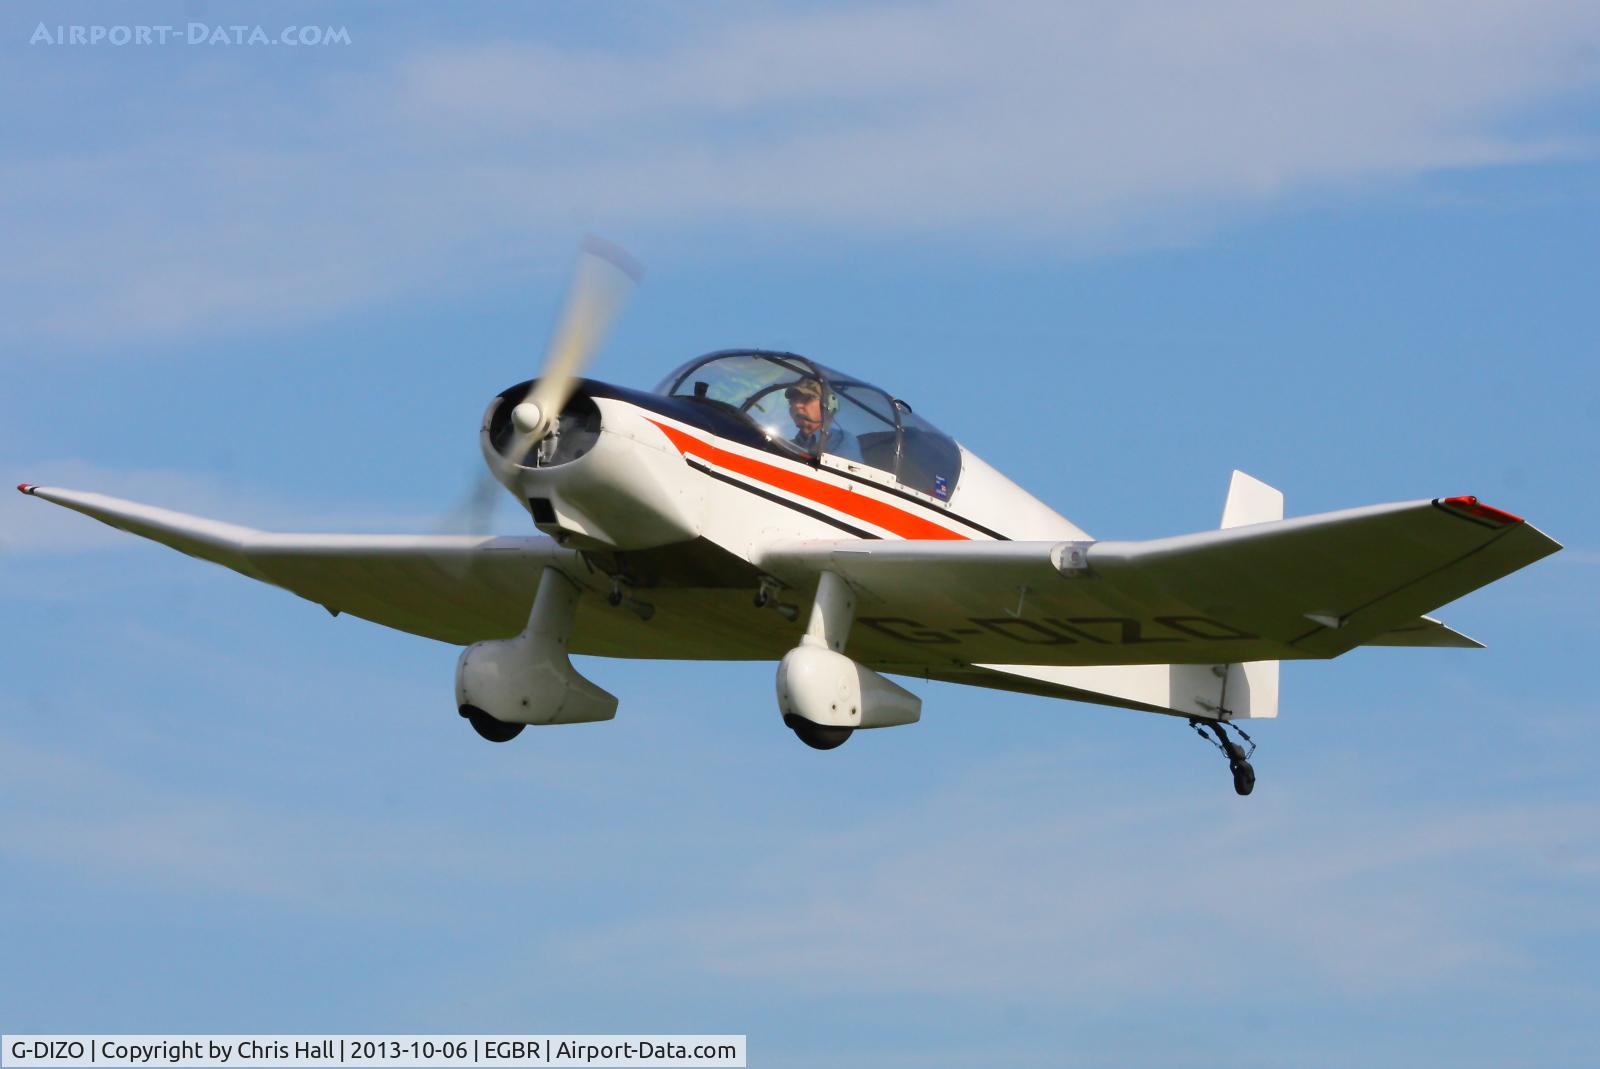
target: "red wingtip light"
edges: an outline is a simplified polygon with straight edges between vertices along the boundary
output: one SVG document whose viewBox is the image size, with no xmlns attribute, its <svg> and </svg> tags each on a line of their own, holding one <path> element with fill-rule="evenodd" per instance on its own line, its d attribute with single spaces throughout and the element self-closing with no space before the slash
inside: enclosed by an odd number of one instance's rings
<svg viewBox="0 0 1600 1069">
<path fill-rule="evenodd" d="M 1525 522 L 1521 517 L 1482 503 L 1475 496 L 1457 496 L 1443 499 L 1442 504 L 1472 517 L 1503 525 Z"/>
<path fill-rule="evenodd" d="M 17 489 L 22 493 L 31 495 L 36 488 L 35 484 L 29 484 L 24 483 L 18 484 Z"/>
</svg>

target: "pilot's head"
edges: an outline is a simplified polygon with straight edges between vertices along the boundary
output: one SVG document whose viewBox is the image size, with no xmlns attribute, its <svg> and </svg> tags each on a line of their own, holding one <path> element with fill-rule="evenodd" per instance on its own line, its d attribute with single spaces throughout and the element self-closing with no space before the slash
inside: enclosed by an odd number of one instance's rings
<svg viewBox="0 0 1600 1069">
<path fill-rule="evenodd" d="M 813 435 L 821 429 L 823 422 L 822 401 L 824 388 L 816 378 L 804 378 L 789 386 L 785 391 L 791 418 L 800 432 L 805 435 Z"/>
</svg>

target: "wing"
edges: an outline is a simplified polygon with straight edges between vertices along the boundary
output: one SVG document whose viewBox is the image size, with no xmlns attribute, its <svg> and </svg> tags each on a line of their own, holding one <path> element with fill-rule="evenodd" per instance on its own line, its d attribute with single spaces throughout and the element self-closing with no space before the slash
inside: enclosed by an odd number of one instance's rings
<svg viewBox="0 0 1600 1069">
<path fill-rule="evenodd" d="M 92 493 L 24 485 L 25 492 L 85 514 L 107 524 L 297 594 L 334 612 L 354 615 L 391 628 L 458 645 L 515 635 L 525 626 L 543 569 L 552 565 L 598 596 L 581 598 L 570 647 L 574 653 L 642 659 L 778 659 L 799 640 L 799 625 L 751 606 L 752 583 L 735 587 L 653 587 L 647 595 L 656 612 L 650 619 L 606 603 L 610 578 L 592 570 L 579 554 L 542 537 L 439 536 L 270 533 Z"/>
<path fill-rule="evenodd" d="M 1334 657 L 1364 643 L 1458 645 L 1472 642 L 1420 615 L 1560 549 L 1557 543 L 1521 520 L 1465 497 L 1369 507 L 1144 542 L 824 542 L 777 545 L 763 554 L 760 565 L 793 585 L 808 584 L 822 570 L 836 571 L 858 590 L 859 604 L 849 650 L 868 663 L 914 674 L 946 672 L 957 666 L 1199 664 Z"/>
<path fill-rule="evenodd" d="M 458 644 L 516 634 L 524 625 L 544 565 L 572 568 L 578 556 L 541 537 L 275 534 L 92 493 L 28 486 L 25 492 L 85 514 L 107 524 L 294 593 L 337 613 L 347 613 L 407 632 Z"/>
</svg>

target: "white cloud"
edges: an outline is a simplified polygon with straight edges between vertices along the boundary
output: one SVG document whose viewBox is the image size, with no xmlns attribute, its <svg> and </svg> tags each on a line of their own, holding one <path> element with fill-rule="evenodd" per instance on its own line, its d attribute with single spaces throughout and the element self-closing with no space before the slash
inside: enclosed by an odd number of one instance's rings
<svg viewBox="0 0 1600 1069">
<path fill-rule="evenodd" d="M 315 813 L 280 792 L 254 799 L 247 783 L 175 786 L 148 780 L 123 757 L 113 765 L 0 738 L 0 798 L 15 818 L 0 826 L 0 853 L 22 862 L 48 861 L 84 875 L 190 896 L 215 893 L 288 911 L 440 924 L 440 902 L 539 903 L 526 932 L 505 942 L 502 961 L 472 963 L 473 991 L 525 992 L 530 970 L 658 984 L 663 975 L 758 985 L 775 1000 L 804 993 L 866 1004 L 910 995 L 983 1006 L 1069 1005 L 1085 1013 L 1154 1001 L 1205 1006 L 1252 1000 L 1391 996 L 1471 987 L 1489 975 L 1503 992 L 1538 967 L 1527 958 L 1550 939 L 1585 938 L 1600 924 L 1592 902 L 1600 872 L 1600 809 L 1588 802 L 1405 801 L 1385 775 L 1402 781 L 1413 763 L 1397 757 L 1367 784 L 1336 760 L 1295 785 L 1267 783 L 1247 802 L 1230 796 L 1220 766 L 1202 798 L 1191 783 L 1164 785 L 1150 767 L 1125 784 L 1089 750 L 1060 747 L 1017 758 L 992 757 L 898 803 L 863 780 L 860 807 L 824 805 L 822 812 L 860 814 L 853 824 L 812 825 L 819 808 L 801 803 L 728 808 L 729 793 L 760 788 L 736 774 L 697 801 L 672 794 L 678 761 L 660 761 L 606 792 L 616 808 L 600 809 L 555 767 L 542 766 L 552 823 L 519 830 L 509 850 L 506 825 L 461 816 L 439 817 L 327 799 L 347 757 L 332 755 L 308 780 Z M 636 828 L 638 798 L 675 796 L 662 827 L 635 843 L 621 829 Z M 569 907 L 627 886 L 625 914 Z M 363 783 L 406 782 L 407 767 Z"/>
<path fill-rule="evenodd" d="M 1096 800 L 1091 811 L 1066 811 L 1065 781 L 1080 789 L 1098 773 L 1084 754 L 1059 754 L 989 767 L 930 803 L 869 818 L 856 828 L 817 832 L 779 856 L 761 857 L 719 897 L 674 917 L 645 917 L 599 937 L 574 939 L 570 954 L 587 962 L 692 961 L 714 974 L 864 998 L 897 994 L 1110 1006 L 1135 998 L 1212 1001 L 1269 995 L 1279 983 L 1306 982 L 1331 991 L 1372 995 L 1470 982 L 1488 968 L 1516 972 L 1530 930 L 1569 931 L 1595 923 L 1583 900 L 1597 873 L 1596 809 L 1592 804 L 1453 807 L 1436 813 L 1386 811 L 1385 803 L 1326 805 L 1302 783 L 1300 795 L 1208 800 L 1207 807 L 1152 784 L 1145 804 Z M 1542 914 L 1524 915 L 1517 887 L 1529 879 L 1542 883 Z M 1565 882 L 1573 888 L 1571 909 L 1550 889 Z"/>
<path fill-rule="evenodd" d="M 88 876 L 190 895 L 216 893 L 273 903 L 297 911 L 366 918 L 419 920 L 434 915 L 427 898 L 434 886 L 468 870 L 490 885 L 535 875 L 507 860 L 492 838 L 475 838 L 450 821 L 409 818 L 380 819 L 306 811 L 230 794 L 199 796 L 181 793 L 81 758 L 11 740 L 0 740 L 0 794 L 12 816 L 0 830 L 0 856 L 66 865 Z"/>
<path fill-rule="evenodd" d="M 913 234 L 1042 244 L 1054 249 L 1117 247 L 1202 231 L 1240 211 L 1272 207 L 1297 194 L 1405 178 L 1429 171 L 1533 160 L 1582 149 L 1567 129 L 1520 130 L 1527 111 L 1596 82 L 1600 10 L 1583 3 L 1276 4 L 1239 0 L 1218 5 L 1102 4 L 937 5 L 736 14 L 726 21 L 691 20 L 649 42 L 573 49 L 535 42 L 427 46 L 360 73 L 319 67 L 300 83 L 266 84 L 214 60 L 167 79 L 103 71 L 100 88 L 119 97 L 126 128 L 163 131 L 147 141 L 107 131 L 12 163 L 0 194 L 17 229 L 0 269 L 16 331 L 82 338 L 224 329 L 328 316 L 355 304 L 452 285 L 588 225 L 658 239 L 747 225 L 789 235 Z M 54 74 L 51 98 L 82 108 Z"/>
</svg>

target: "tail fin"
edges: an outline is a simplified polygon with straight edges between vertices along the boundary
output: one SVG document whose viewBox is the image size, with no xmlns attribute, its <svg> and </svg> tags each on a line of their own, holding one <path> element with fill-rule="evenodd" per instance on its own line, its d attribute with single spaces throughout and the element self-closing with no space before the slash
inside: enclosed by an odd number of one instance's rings
<svg viewBox="0 0 1600 1069">
<path fill-rule="evenodd" d="M 1280 491 L 1236 469 L 1232 475 L 1220 525 L 1221 530 L 1257 523 L 1282 520 L 1284 515 L 1283 496 Z"/>
<path fill-rule="evenodd" d="M 1226 665 L 1220 707 L 1228 719 L 1277 717 L 1278 707 L 1280 661 L 1254 661 Z M 1284 515 L 1282 491 L 1235 469 L 1232 476 L 1220 524 L 1221 529 L 1282 520 Z"/>
</svg>

